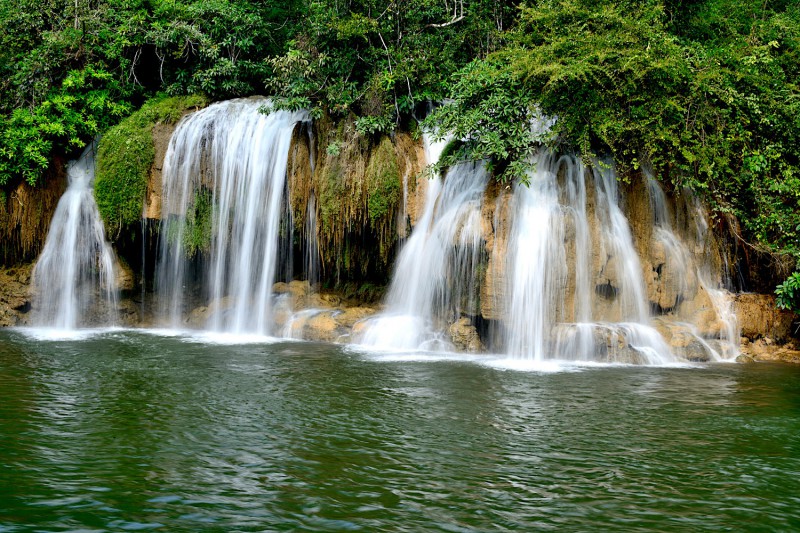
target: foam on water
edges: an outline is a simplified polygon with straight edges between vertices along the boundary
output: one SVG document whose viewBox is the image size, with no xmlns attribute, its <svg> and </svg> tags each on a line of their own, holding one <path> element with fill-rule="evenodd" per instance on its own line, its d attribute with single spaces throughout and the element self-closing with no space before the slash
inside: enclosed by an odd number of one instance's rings
<svg viewBox="0 0 800 533">
<path fill-rule="evenodd" d="M 71 329 L 41 327 L 16 327 L 11 329 L 31 339 L 39 341 L 80 341 L 119 332 L 125 329 L 116 327 Z"/>
</svg>

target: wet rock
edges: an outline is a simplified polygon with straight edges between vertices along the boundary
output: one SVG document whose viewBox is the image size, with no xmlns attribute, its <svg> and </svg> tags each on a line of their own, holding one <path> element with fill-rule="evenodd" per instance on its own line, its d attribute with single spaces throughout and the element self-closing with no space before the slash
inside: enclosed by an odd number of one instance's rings
<svg viewBox="0 0 800 533">
<path fill-rule="evenodd" d="M 681 323 L 672 322 L 663 318 L 658 318 L 653 320 L 653 325 L 668 345 L 674 354 L 688 361 L 697 362 L 707 362 L 714 359 L 713 348 L 705 341 L 698 336 L 697 331 L 692 325 Z"/>
<path fill-rule="evenodd" d="M 463 351 L 473 353 L 484 351 L 485 349 L 477 331 L 469 319 L 464 317 L 449 326 L 449 333 L 453 344 L 459 351 Z"/>
<path fill-rule="evenodd" d="M 784 344 L 768 343 L 765 339 L 761 338 L 750 342 L 746 345 L 742 345 L 741 349 L 742 355 L 761 362 L 771 362 L 800 363 L 800 352 L 794 342 Z"/>
<path fill-rule="evenodd" d="M 27 322 L 27 316 L 31 308 L 31 302 L 30 283 L 33 264 L 27 264 L 0 270 L 0 327 L 21 325 Z"/>
<path fill-rule="evenodd" d="M 704 338 L 720 338 L 725 329 L 725 324 L 720 318 L 706 289 L 700 286 L 692 299 L 681 303 L 680 318 L 694 325 L 697 331 L 697 334 Z"/>
<path fill-rule="evenodd" d="M 344 335 L 348 333 L 347 329 L 342 327 L 336 320 L 335 316 L 342 312 L 337 310 L 317 312 L 305 312 L 294 315 L 287 324 L 284 333 L 293 338 L 321 342 L 337 342 Z"/>
<path fill-rule="evenodd" d="M 631 347 L 622 331 L 614 327 L 599 326 L 592 329 L 592 340 L 594 347 L 595 359 L 601 362 L 605 362 L 627 364 L 644 364 L 647 362 L 646 357 L 637 350 Z"/>
<path fill-rule="evenodd" d="M 127 264 L 122 261 L 118 261 L 114 272 L 115 274 L 114 286 L 117 291 L 132 291 L 135 286 L 135 281 L 136 277 L 132 269 Z"/>
<path fill-rule="evenodd" d="M 326 293 L 319 293 L 305 280 L 295 280 L 288 283 L 280 282 L 273 285 L 273 292 L 278 298 L 286 309 L 295 312 L 305 309 L 323 309 L 334 308 L 340 306 L 342 302 L 342 298 L 336 294 Z"/>
<path fill-rule="evenodd" d="M 227 296 L 214 301 L 205 306 L 199 306 L 191 311 L 185 321 L 186 324 L 192 327 L 202 327 L 208 324 L 214 315 L 218 313 L 223 313 L 231 309 L 234 304 L 234 297 Z"/>
<path fill-rule="evenodd" d="M 339 337 L 348 333 L 345 328 L 342 328 L 333 315 L 339 311 L 328 311 L 313 316 L 308 319 L 303 330 L 302 337 L 307 340 L 322 342 L 336 342 Z"/>
<path fill-rule="evenodd" d="M 738 363 L 742 363 L 746 364 L 750 363 L 754 363 L 756 361 L 750 356 L 745 354 L 741 354 L 736 357 L 735 361 Z"/>
<path fill-rule="evenodd" d="M 116 310 L 117 317 L 120 325 L 130 327 L 138 325 L 141 321 L 140 316 L 140 307 L 131 300 L 127 299 L 123 299 L 119 303 Z"/>
<path fill-rule="evenodd" d="M 356 324 L 372 316 L 376 313 L 375 309 L 368 307 L 354 307 L 352 308 L 347 308 L 342 310 L 342 312 L 335 317 L 336 321 L 343 327 L 353 329 Z"/>
</svg>

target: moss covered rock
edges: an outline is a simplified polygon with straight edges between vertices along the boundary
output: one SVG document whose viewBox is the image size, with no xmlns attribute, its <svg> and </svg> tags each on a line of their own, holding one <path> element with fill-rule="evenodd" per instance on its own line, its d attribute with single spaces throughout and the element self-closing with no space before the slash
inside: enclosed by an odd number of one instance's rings
<svg viewBox="0 0 800 533">
<path fill-rule="evenodd" d="M 174 124 L 189 110 L 200 108 L 208 104 L 204 96 L 194 96 L 158 97 L 150 100 L 139 110 L 106 133 L 100 141 L 98 148 L 95 189 L 95 194 L 100 212 L 110 236 L 117 235 L 122 228 L 141 219 L 149 172 L 154 162 L 155 152 L 153 138 L 153 127 L 158 123 Z"/>
</svg>

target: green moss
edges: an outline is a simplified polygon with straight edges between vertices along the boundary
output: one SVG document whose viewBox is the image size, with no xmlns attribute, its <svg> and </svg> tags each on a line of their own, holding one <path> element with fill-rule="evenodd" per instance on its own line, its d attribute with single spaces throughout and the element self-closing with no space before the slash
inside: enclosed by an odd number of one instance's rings
<svg viewBox="0 0 800 533">
<path fill-rule="evenodd" d="M 396 209 L 401 195 L 401 181 L 398 164 L 392 142 L 388 137 L 384 137 L 372 156 L 366 171 L 366 176 L 368 192 L 368 214 L 370 222 L 373 226 L 378 226 L 381 220 L 385 219 L 392 209 Z"/>
<path fill-rule="evenodd" d="M 208 103 L 205 97 L 195 95 L 165 98 L 160 96 L 150 100 L 139 110 L 110 130 L 102 137 L 98 147 L 95 187 L 95 195 L 101 215 L 111 235 L 115 234 L 124 227 L 136 222 L 141 218 L 149 173 L 154 161 L 155 153 L 152 131 L 155 124 L 159 122 L 169 124 L 176 123 L 186 111 L 192 108 L 203 107 Z"/>
<path fill-rule="evenodd" d="M 344 200 L 346 196 L 344 181 L 343 169 L 338 159 L 336 159 L 326 168 L 321 180 L 319 193 L 320 213 L 324 228 L 331 228 L 335 227 L 337 220 L 340 220 L 342 216 Z"/>
<path fill-rule="evenodd" d="M 200 251 L 206 251 L 210 250 L 212 234 L 213 192 L 207 189 L 203 188 L 195 192 L 195 196 L 193 206 L 187 213 L 186 224 L 183 236 L 185 253 L 189 256 L 193 256 Z"/>
<path fill-rule="evenodd" d="M 188 206 L 185 218 L 177 217 L 171 217 L 166 221 L 164 233 L 166 239 L 172 246 L 180 239 L 184 254 L 190 258 L 201 252 L 208 252 L 211 246 L 213 222 L 212 218 L 214 206 L 213 201 L 213 192 L 205 187 L 194 192 L 194 196 L 192 204 Z"/>
</svg>

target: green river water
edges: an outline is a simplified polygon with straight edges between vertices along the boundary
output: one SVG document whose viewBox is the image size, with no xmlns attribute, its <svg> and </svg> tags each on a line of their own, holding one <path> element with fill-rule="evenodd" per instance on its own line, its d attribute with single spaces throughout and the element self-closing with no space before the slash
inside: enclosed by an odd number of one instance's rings
<svg viewBox="0 0 800 533">
<path fill-rule="evenodd" d="M 800 368 L 786 365 L 702 365 L 668 368 L 529 365 L 486 357 L 372 354 L 338 346 L 293 342 L 224 343 L 224 339 L 169 335 L 140 331 L 108 331 L 72 340 L 44 340 L 21 330 L 0 330 L 0 532 L 157 530 L 162 531 L 627 531 L 800 531 Z"/>
</svg>

